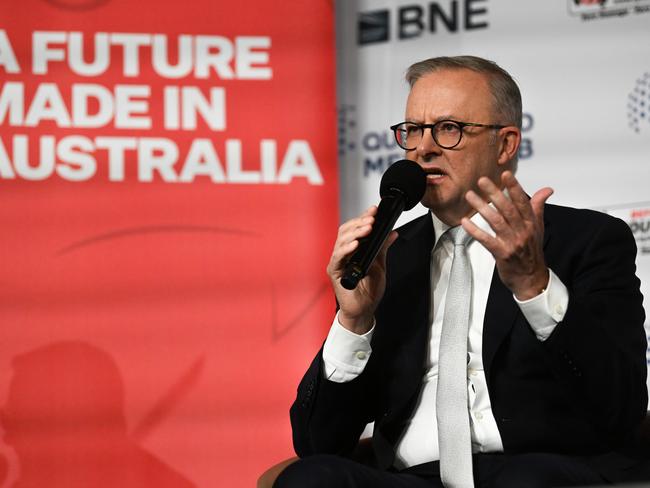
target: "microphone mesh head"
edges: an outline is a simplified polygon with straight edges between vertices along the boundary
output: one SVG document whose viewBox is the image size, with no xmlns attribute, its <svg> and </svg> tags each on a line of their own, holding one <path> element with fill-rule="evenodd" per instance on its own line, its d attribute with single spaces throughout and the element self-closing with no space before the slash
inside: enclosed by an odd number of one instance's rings
<svg viewBox="0 0 650 488">
<path fill-rule="evenodd" d="M 411 160 L 403 159 L 392 164 L 385 172 L 382 177 L 380 185 L 380 196 L 383 197 L 393 194 L 402 194 L 405 199 L 405 210 L 410 210 L 423 198 L 426 187 L 426 174 L 419 164 Z"/>
</svg>

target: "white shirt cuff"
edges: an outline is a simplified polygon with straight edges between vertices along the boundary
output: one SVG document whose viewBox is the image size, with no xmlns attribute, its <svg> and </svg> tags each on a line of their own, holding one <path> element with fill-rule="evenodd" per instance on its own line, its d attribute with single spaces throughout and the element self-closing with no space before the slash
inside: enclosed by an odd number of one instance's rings
<svg viewBox="0 0 650 488">
<path fill-rule="evenodd" d="M 514 298 L 538 339 L 543 342 L 549 337 L 559 322 L 563 320 L 565 314 L 567 309 L 569 298 L 569 294 L 566 287 L 552 270 L 549 269 L 549 282 L 545 290 L 537 296 L 527 300 L 521 301 L 513 295 Z"/>
<path fill-rule="evenodd" d="M 339 322 L 337 313 L 323 348 L 323 357 L 324 375 L 326 379 L 339 383 L 349 382 L 357 377 L 364 369 L 372 352 L 370 343 L 374 330 L 374 326 L 366 333 L 362 335 L 355 334 L 342 326 Z"/>
</svg>

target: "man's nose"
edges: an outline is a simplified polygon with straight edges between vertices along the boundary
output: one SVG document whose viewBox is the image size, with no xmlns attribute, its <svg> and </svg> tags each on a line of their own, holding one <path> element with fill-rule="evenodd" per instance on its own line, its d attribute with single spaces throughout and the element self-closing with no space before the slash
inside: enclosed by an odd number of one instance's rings
<svg viewBox="0 0 650 488">
<path fill-rule="evenodd" d="M 415 150 L 418 157 L 427 158 L 432 156 L 441 154 L 442 149 L 435 141 L 433 137 L 431 129 L 428 128 L 423 131 L 423 134 L 421 140 Z"/>
</svg>

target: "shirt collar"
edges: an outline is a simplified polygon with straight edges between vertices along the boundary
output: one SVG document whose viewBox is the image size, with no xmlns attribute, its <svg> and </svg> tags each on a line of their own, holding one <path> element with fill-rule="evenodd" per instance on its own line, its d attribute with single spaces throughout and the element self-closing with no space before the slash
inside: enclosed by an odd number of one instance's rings
<svg viewBox="0 0 650 488">
<path fill-rule="evenodd" d="M 442 221 L 431 211 L 430 213 L 434 230 L 435 239 L 433 249 L 435 249 L 438 244 L 440 237 L 452 226 L 450 226 Z M 470 219 L 475 225 L 492 236 L 496 235 L 489 224 L 480 213 L 476 212 Z M 494 206 L 490 201 L 489 205 L 494 208 Z"/>
</svg>

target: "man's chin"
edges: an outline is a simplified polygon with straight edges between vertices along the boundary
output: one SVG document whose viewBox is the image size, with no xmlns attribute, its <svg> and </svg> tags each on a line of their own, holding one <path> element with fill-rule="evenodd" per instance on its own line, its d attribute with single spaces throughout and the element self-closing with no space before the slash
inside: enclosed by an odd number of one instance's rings
<svg viewBox="0 0 650 488">
<path fill-rule="evenodd" d="M 459 205 L 459 198 L 456 196 L 446 195 L 438 189 L 428 187 L 424 196 L 421 200 L 421 204 L 433 211 L 447 211 Z"/>
<path fill-rule="evenodd" d="M 439 198 L 439 195 L 432 195 L 427 193 L 420 203 L 425 207 L 429 209 L 440 219 L 447 224 L 452 226 L 459 225 L 460 219 L 469 214 L 472 209 L 463 198 Z"/>
</svg>

